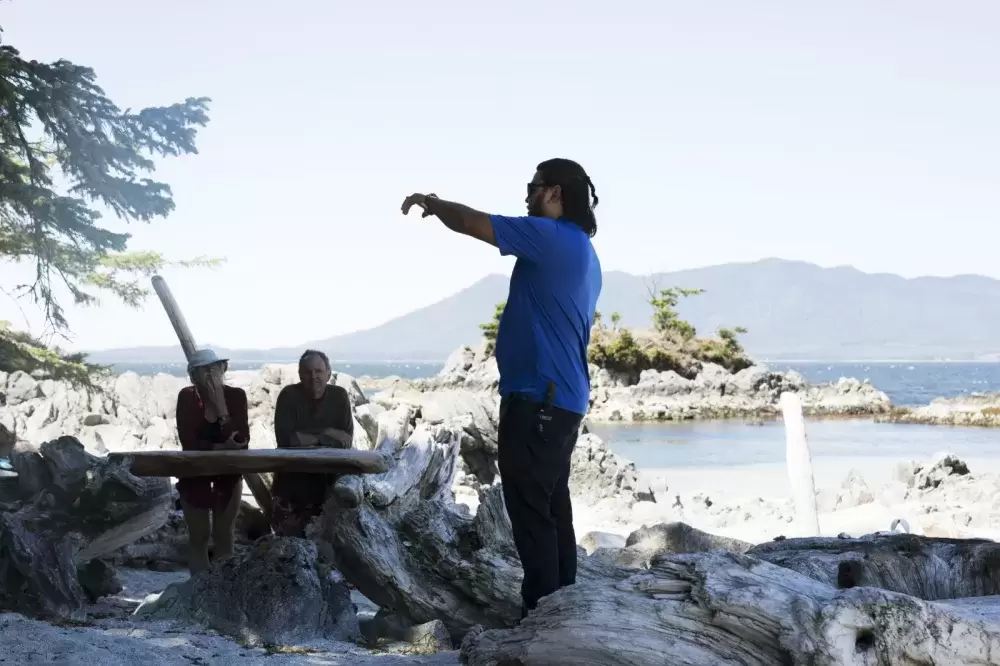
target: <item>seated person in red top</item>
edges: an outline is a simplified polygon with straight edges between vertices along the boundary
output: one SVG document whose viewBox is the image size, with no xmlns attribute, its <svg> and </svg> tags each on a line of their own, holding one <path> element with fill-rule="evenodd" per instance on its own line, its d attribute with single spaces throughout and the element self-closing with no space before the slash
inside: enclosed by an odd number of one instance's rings
<svg viewBox="0 0 1000 666">
<path fill-rule="evenodd" d="M 282 448 L 302 448 L 325 447 L 349 449 L 353 447 L 353 417 L 349 395 L 344 388 L 329 383 L 332 373 L 328 357 L 322 352 L 308 349 L 299 360 L 299 383 L 284 387 L 277 398 L 274 424 L 277 447 Z M 277 535 L 302 537 L 309 522 L 321 513 L 330 488 L 337 480 L 337 475 L 298 473 L 276 473 L 272 487 L 272 527 Z M 348 500 L 351 492 L 343 490 L 335 486 L 339 499 Z"/>
<path fill-rule="evenodd" d="M 188 371 L 193 385 L 180 390 L 177 398 L 176 419 L 179 438 L 183 450 L 248 449 L 249 431 L 247 398 L 244 389 L 224 385 L 224 376 L 228 366 L 227 360 L 219 358 L 213 350 L 203 349 L 195 352 L 188 364 Z M 234 525 L 240 506 L 242 491 L 242 478 L 239 474 L 182 478 L 176 483 L 189 533 L 190 565 L 191 574 L 206 570 L 209 565 L 208 544 L 211 535 L 216 560 L 233 554 Z"/>
</svg>

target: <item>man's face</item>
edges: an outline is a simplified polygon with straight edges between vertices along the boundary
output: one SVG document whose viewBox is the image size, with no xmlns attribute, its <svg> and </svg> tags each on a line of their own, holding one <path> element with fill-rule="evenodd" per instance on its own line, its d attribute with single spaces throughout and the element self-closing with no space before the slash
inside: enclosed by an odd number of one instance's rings
<svg viewBox="0 0 1000 666">
<path fill-rule="evenodd" d="M 322 358 L 313 356 L 300 365 L 299 372 L 300 381 L 303 385 L 314 398 L 320 398 L 324 393 L 331 376 L 331 372 Z"/>
<path fill-rule="evenodd" d="M 541 173 L 536 172 L 532 179 L 527 186 L 527 191 L 526 202 L 529 216 L 544 217 L 552 217 L 556 218 L 560 216 L 554 213 L 552 202 L 554 188 L 545 186 L 544 180 Z"/>
</svg>

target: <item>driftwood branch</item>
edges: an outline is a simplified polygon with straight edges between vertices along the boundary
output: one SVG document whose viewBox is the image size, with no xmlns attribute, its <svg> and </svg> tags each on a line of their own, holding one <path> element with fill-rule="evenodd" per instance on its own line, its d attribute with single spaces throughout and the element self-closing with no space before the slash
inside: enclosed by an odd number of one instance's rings
<svg viewBox="0 0 1000 666">
<path fill-rule="evenodd" d="M 286 472 L 329 474 L 377 474 L 387 472 L 390 462 L 389 456 L 375 451 L 362 451 L 347 449 L 316 448 L 312 449 L 265 449 L 197 451 L 172 451 L 168 450 L 111 454 L 108 458 L 130 467 L 132 474 L 144 477 L 192 477 L 231 474 Z"/>
<path fill-rule="evenodd" d="M 937 600 L 1000 595 L 1000 545 L 994 541 L 932 538 L 908 534 L 874 535 L 857 539 L 819 538 L 788 539 L 756 545 L 746 553 L 835 587 L 848 588 L 860 586 L 875 587 L 928 600 Z"/>
<path fill-rule="evenodd" d="M 944 602 L 932 602 L 868 586 L 842 590 L 754 557 L 717 552 L 657 558 L 648 571 L 621 574 L 565 588 L 542 600 L 537 610 L 512 630 L 470 631 L 462 645 L 462 662 L 474 666 L 558 664 L 652 666 L 679 664 L 687 666 L 805 664 L 816 666 L 913 666 L 917 664 L 1000 664 L 1000 625 L 991 619 L 1000 609 L 998 598 Z"/>
</svg>

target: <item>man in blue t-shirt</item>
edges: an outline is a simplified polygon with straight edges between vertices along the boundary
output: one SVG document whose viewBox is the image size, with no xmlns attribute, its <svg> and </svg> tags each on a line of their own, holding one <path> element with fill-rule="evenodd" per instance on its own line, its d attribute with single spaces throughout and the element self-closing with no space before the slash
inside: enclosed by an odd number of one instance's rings
<svg viewBox="0 0 1000 666">
<path fill-rule="evenodd" d="M 508 298 L 499 326 L 496 344 L 501 400 L 498 445 L 504 496 L 524 574 L 522 618 L 541 598 L 575 581 L 577 557 L 569 488 L 570 460 L 591 395 L 587 353 L 597 300 L 602 287 L 601 266 L 591 241 L 597 230 L 593 208 L 599 203 L 591 179 L 578 163 L 564 159 L 554 159 L 541 163 L 527 188 L 528 217 L 490 215 L 432 195 L 414 194 L 406 198 L 401 209 L 405 215 L 413 205 L 421 206 L 424 216 L 437 216 L 448 228 L 496 246 L 502 255 L 517 257 L 511 277 Z"/>
</svg>

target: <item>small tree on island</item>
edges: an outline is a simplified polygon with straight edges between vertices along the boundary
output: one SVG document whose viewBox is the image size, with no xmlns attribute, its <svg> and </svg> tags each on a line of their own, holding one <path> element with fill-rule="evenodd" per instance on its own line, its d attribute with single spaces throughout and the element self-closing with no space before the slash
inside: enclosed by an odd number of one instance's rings
<svg viewBox="0 0 1000 666">
<path fill-rule="evenodd" d="M 622 376 L 629 383 L 637 382 L 642 370 L 673 371 L 689 379 L 697 374 L 700 361 L 716 363 L 734 372 L 752 365 L 738 339 L 738 335 L 747 333 L 743 327 L 718 328 L 718 339 L 700 339 L 694 326 L 680 317 L 676 309 L 681 299 L 704 293 L 704 289 L 693 289 L 676 287 L 660 289 L 654 287 L 649 289 L 649 303 L 653 310 L 651 319 L 652 331 L 634 332 L 625 327 L 619 328 L 621 317 L 615 312 L 611 318 L 613 329 L 609 330 L 597 321 L 591 335 L 591 343 L 588 353 L 590 362 Z"/>
<path fill-rule="evenodd" d="M 683 340 L 692 340 L 696 335 L 696 328 L 688 322 L 679 318 L 676 308 L 681 298 L 697 295 L 704 293 L 704 289 L 687 289 L 676 287 L 660 289 L 658 293 L 650 289 L 649 302 L 653 309 L 652 321 L 654 330 L 664 335 L 676 334 Z"/>
<path fill-rule="evenodd" d="M 492 356 L 495 351 L 495 346 L 501 318 L 507 301 L 501 301 L 495 305 L 493 316 L 489 322 L 478 325 L 486 342 L 484 351 L 487 357 Z"/>
<path fill-rule="evenodd" d="M 33 281 L 6 292 L 16 298 L 27 297 L 44 312 L 46 328 L 65 339 L 71 329 L 55 291 L 64 288 L 76 305 L 99 305 L 98 292 L 109 292 L 132 307 L 138 307 L 150 292 L 140 281 L 170 265 L 194 266 L 215 265 L 219 260 L 204 258 L 173 262 L 157 252 L 126 252 L 131 234 L 115 232 L 100 224 L 99 203 L 125 222 L 150 222 L 174 211 L 170 186 L 147 177 L 155 168 L 152 157 L 194 154 L 197 128 L 207 125 L 209 98 L 189 98 L 178 104 L 135 111 L 119 109 L 97 85 L 94 70 L 62 59 L 49 64 L 25 59 L 10 45 L 0 45 L 0 260 L 12 263 L 34 263 Z M 20 370 L 90 385 L 93 373 L 103 370 L 78 354 L 65 354 L 28 333 L 15 331 L 9 322 L 0 322 L 0 371 Z"/>
</svg>

